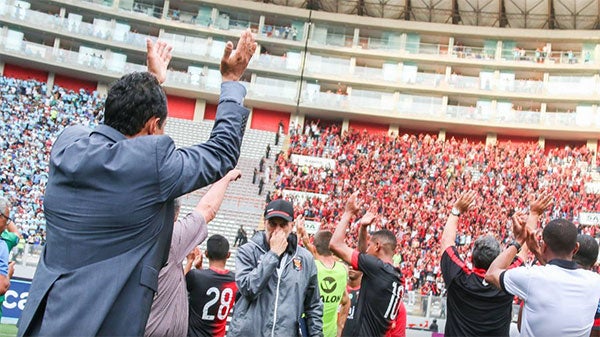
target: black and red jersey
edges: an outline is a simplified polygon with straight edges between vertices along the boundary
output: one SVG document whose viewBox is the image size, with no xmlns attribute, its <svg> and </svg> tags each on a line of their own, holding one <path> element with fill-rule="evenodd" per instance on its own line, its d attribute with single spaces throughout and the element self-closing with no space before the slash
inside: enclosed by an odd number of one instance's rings
<svg viewBox="0 0 600 337">
<path fill-rule="evenodd" d="M 363 272 L 360 293 L 354 316 L 354 321 L 358 320 L 357 324 L 345 325 L 343 332 L 343 336 L 385 336 L 393 327 L 393 323 L 396 319 L 399 312 L 400 303 L 403 295 L 403 289 L 401 281 L 401 274 L 400 270 L 376 257 L 371 255 L 354 251 L 352 258 L 352 267 Z"/>
<path fill-rule="evenodd" d="M 446 249 L 441 258 L 441 269 L 447 290 L 447 318 L 445 328 L 445 336 L 509 336 L 513 300 L 514 296 L 503 291 L 486 282 L 484 278 L 487 270 L 476 268 L 470 269 L 459 256 L 456 247 L 452 246 Z M 509 268 L 515 267 L 522 264 L 522 260 L 518 258 Z"/>
<path fill-rule="evenodd" d="M 227 318 L 235 302 L 237 287 L 235 281 L 235 275 L 232 271 L 212 269 L 204 269 L 200 270 L 192 270 L 186 274 L 186 279 L 187 289 L 189 293 L 189 319 L 188 336 L 194 337 L 207 336 L 224 336 Z"/>
<path fill-rule="evenodd" d="M 348 285 L 346 289 L 348 294 L 350 305 L 346 322 L 344 328 L 348 327 L 349 331 L 353 330 L 353 325 L 356 324 L 356 308 L 358 303 L 358 299 L 360 292 L 360 286 L 353 288 Z"/>
</svg>

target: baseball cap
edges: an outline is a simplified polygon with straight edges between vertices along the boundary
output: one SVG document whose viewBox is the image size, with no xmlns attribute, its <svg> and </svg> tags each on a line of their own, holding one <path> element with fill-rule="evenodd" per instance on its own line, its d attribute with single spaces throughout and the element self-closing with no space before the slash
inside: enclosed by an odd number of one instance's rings
<svg viewBox="0 0 600 337">
<path fill-rule="evenodd" d="M 287 221 L 294 221 L 294 212 L 292 203 L 288 201 L 281 199 L 277 199 L 272 201 L 266 206 L 264 214 L 264 218 L 267 219 L 278 217 L 282 218 Z"/>
</svg>

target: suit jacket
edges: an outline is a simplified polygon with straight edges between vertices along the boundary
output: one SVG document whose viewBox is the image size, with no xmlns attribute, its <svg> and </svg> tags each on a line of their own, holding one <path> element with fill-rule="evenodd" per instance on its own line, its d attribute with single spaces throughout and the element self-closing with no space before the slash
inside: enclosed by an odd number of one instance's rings
<svg viewBox="0 0 600 337">
<path fill-rule="evenodd" d="M 47 241 L 31 286 L 29 296 L 20 320 L 18 335 L 71 336 L 142 336 L 144 331 L 158 281 L 158 272 L 166 261 L 170 244 L 174 218 L 173 200 L 177 197 L 207 185 L 219 179 L 236 166 L 249 111 L 241 105 L 246 90 L 241 84 L 233 82 L 223 83 L 215 124 L 209 140 L 205 143 L 176 150 L 173 140 L 167 136 L 142 136 L 129 139 L 109 126 L 101 125 L 92 131 L 81 126 L 67 127 L 56 141 L 51 152 L 49 177 L 44 202 L 47 230 Z"/>
</svg>

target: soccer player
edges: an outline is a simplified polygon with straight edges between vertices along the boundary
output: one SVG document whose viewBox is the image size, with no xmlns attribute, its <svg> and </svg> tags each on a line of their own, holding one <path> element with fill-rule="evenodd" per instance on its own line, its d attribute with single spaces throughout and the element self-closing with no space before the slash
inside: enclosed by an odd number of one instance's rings
<svg viewBox="0 0 600 337">
<path fill-rule="evenodd" d="M 354 192 L 348 200 L 342 218 L 335 231 L 331 240 L 330 248 L 334 253 L 345 261 L 351 264 L 353 268 L 362 271 L 363 275 L 357 307 L 357 320 L 361 323 L 353 325 L 351 329 L 346 326 L 343 331 L 343 336 L 383 336 L 390 332 L 394 329 L 403 293 L 400 270 L 394 267 L 392 259 L 397 243 L 396 238 L 393 233 L 388 230 L 379 230 L 372 234 L 368 241 L 367 227 L 376 219 L 375 209 L 373 206 L 359 221 L 359 235 L 358 250 L 351 249 L 345 242 L 346 230 L 351 219 L 359 213 L 360 207 L 357 201 L 358 192 Z"/>
<path fill-rule="evenodd" d="M 363 274 L 362 272 L 353 268 L 349 265 L 348 272 L 348 279 L 347 286 L 346 290 L 348 295 L 349 303 L 348 309 L 346 310 L 345 315 L 340 316 L 340 324 L 343 328 L 347 327 L 350 331 L 355 328 L 351 326 L 356 323 L 355 317 L 356 309 L 360 292 L 361 282 Z M 340 312 L 344 314 L 344 311 Z"/>
<path fill-rule="evenodd" d="M 215 336 L 220 337 L 225 335 L 226 320 L 234 303 L 237 290 L 234 273 L 226 269 L 226 261 L 230 257 L 229 244 L 226 238 L 216 233 L 208 239 L 205 254 L 209 262 L 209 269 L 193 269 L 186 274 L 186 282 L 189 295 L 189 315 L 188 336 L 193 337 L 204 336 L 208 337 Z"/>
</svg>

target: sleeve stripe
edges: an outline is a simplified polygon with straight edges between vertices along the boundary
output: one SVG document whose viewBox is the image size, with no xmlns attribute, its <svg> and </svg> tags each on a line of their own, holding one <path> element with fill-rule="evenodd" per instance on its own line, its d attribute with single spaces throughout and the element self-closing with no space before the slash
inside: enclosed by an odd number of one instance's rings
<svg viewBox="0 0 600 337">
<path fill-rule="evenodd" d="M 354 270 L 359 270 L 358 266 L 359 254 L 360 254 L 358 250 L 355 250 L 352 255 L 351 264 L 351 265 Z"/>
<path fill-rule="evenodd" d="M 471 274 L 472 271 L 468 268 L 462 259 L 457 255 L 456 254 L 456 248 L 453 246 L 451 246 L 446 249 L 446 252 L 451 260 L 456 264 L 467 274 Z"/>
<path fill-rule="evenodd" d="M 504 278 L 506 270 L 504 271 L 502 271 L 500 275 L 499 280 L 501 290 L 505 291 L 506 292 L 507 292 L 505 286 L 504 282 Z"/>
</svg>

